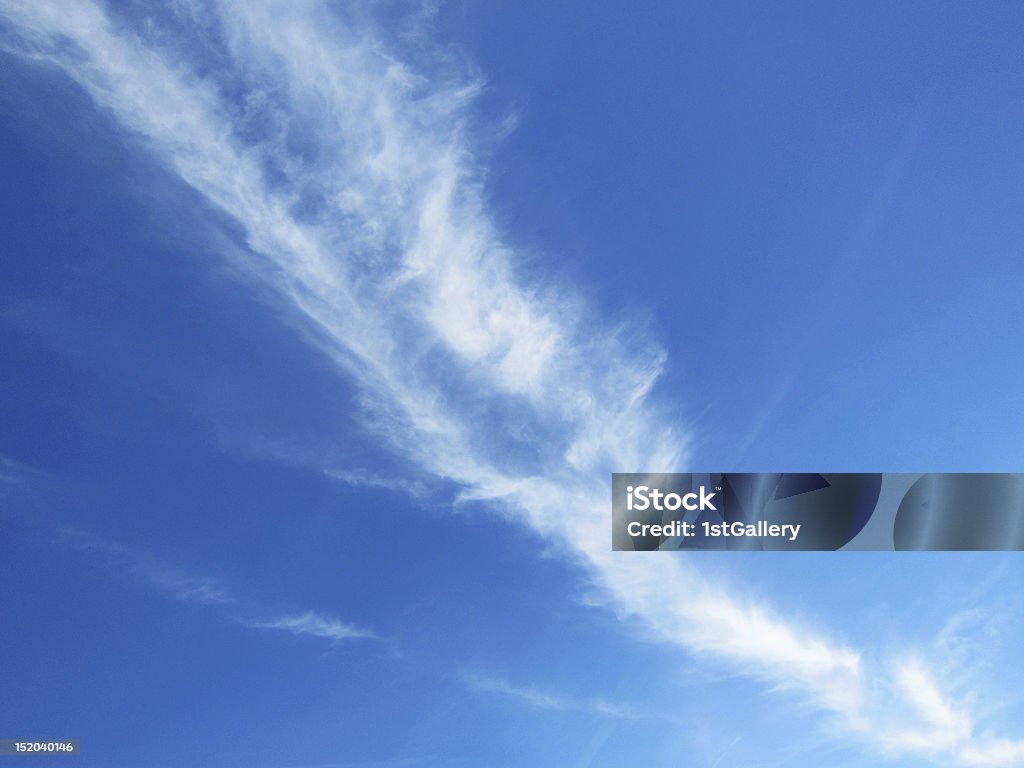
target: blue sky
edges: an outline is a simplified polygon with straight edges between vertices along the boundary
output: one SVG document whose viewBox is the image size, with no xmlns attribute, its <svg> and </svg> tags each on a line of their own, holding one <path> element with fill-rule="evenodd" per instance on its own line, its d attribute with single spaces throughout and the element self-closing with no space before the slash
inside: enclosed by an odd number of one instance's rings
<svg viewBox="0 0 1024 768">
<path fill-rule="evenodd" d="M 610 472 L 692 470 L 1017 471 L 1024 412 L 1022 225 L 1024 89 L 1017 4 L 700 5 L 642 10 L 625 3 L 276 4 L 182 0 L 164 5 L 0 1 L 0 345 L 4 360 L 0 388 L 0 738 L 81 738 L 83 766 L 321 766 L 1024 766 L 1019 559 L 1014 554 L 653 555 L 611 552 L 607 501 Z"/>
</svg>

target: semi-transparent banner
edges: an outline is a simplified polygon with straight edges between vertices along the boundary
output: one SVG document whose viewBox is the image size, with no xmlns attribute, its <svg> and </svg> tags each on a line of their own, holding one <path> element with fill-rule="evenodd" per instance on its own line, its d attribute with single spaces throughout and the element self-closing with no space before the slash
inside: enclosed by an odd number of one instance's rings
<svg viewBox="0 0 1024 768">
<path fill-rule="evenodd" d="M 959 550 L 963 551 L 1024 550 L 1024 474 L 940 473 L 730 473 L 708 474 L 666 473 L 636 474 L 616 473 L 612 485 L 612 541 L 614 550 L 641 551 L 666 550 Z"/>
</svg>

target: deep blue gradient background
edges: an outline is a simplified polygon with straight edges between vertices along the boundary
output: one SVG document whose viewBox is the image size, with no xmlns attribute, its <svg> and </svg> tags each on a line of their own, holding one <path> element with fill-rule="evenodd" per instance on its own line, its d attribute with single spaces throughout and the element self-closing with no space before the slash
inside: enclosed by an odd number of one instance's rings
<svg viewBox="0 0 1024 768">
<path fill-rule="evenodd" d="M 220 252 L 238 246 L 238 233 L 60 74 L 3 53 L 0 83 L 0 738 L 81 738 L 83 766 L 366 766 L 861 765 L 880 759 L 782 691 L 664 644 L 593 600 L 586 580 L 536 535 L 395 457 L 365 426 L 357 393 L 258 288 L 227 270 Z M 668 369 L 656 392 L 694 435 L 693 468 L 709 470 L 1018 471 L 1024 416 L 1023 316 L 1024 72 L 1020 65 L 1021 6 L 1011 3 L 709 4 L 639 9 L 630 3 L 469 3 L 442 5 L 432 34 L 450 55 L 472 63 L 488 85 L 474 108 L 489 168 L 486 195 L 503 233 L 524 252 L 530 277 L 576 287 L 604 317 L 639 319 L 668 352 Z M 946 640 L 971 673 L 988 725 L 1009 736 L 1020 721 L 1020 562 L 1015 556 L 747 556 L 704 556 L 699 565 L 800 623 L 815 623 L 855 644 L 883 650 Z M 267 617 L 308 611 L 340 616 L 380 637 L 329 641 L 251 626 Z M 235 597 L 228 605 L 175 598 L 183 580 L 199 573 Z M 402 479 L 414 493 L 338 481 L 334 469 Z M 621 704 L 629 716 L 611 716 L 593 702 Z M 932 764 L 896 756 L 891 765 Z"/>
</svg>

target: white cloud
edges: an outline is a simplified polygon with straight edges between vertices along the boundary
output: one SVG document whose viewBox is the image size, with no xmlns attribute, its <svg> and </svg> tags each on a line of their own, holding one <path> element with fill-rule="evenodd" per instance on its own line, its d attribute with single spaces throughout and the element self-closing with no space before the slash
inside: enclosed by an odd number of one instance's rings
<svg viewBox="0 0 1024 768">
<path fill-rule="evenodd" d="M 576 699 L 557 695 L 534 688 L 515 685 L 501 678 L 483 674 L 467 672 L 463 676 L 466 683 L 471 690 L 510 697 L 537 709 L 565 712 L 581 712 L 600 715 L 616 719 L 629 720 L 643 719 L 649 717 L 632 706 L 610 702 L 602 698 Z"/>
<path fill-rule="evenodd" d="M 907 751 L 938 754 L 955 750 L 962 745 L 970 743 L 973 725 L 971 716 L 941 690 L 931 672 L 921 660 L 912 658 L 899 661 L 894 668 L 894 689 L 909 705 L 909 710 L 917 716 L 906 725 L 902 725 L 882 731 L 882 737 L 887 747 L 896 751 Z"/>
<path fill-rule="evenodd" d="M 286 631 L 294 634 L 333 640 L 364 639 L 373 639 L 377 637 L 373 632 L 312 611 L 308 611 L 302 614 L 287 616 L 283 616 L 263 621 L 252 622 L 249 626 L 261 629 L 269 629 Z"/>
<path fill-rule="evenodd" d="M 141 551 L 95 535 L 74 526 L 62 525 L 55 528 L 59 543 L 77 550 L 101 556 L 117 569 L 125 572 L 137 581 L 172 599 L 208 605 L 228 605 L 237 601 L 216 579 L 195 575 L 161 561 Z"/>
<path fill-rule="evenodd" d="M 350 486 L 372 488 L 376 488 L 391 492 L 399 492 L 407 494 L 415 498 L 421 499 L 427 495 L 427 489 L 422 482 L 416 481 L 401 483 L 396 483 L 395 478 L 357 467 L 349 469 L 324 469 L 323 471 L 326 476 Z"/>
<path fill-rule="evenodd" d="M 275 287 L 286 309 L 304 319 L 310 338 L 361 386 L 373 430 L 429 472 L 463 485 L 466 497 L 487 500 L 528 524 L 582 564 L 604 590 L 611 608 L 646 625 L 654 635 L 776 687 L 793 691 L 833 717 L 851 736 L 886 753 L 933 756 L 967 765 L 1024 765 L 1024 744 L 980 732 L 963 701 L 944 691 L 923 660 L 868 664 L 862 652 L 788 619 L 704 577 L 687 559 L 611 553 L 608 538 L 606 484 L 610 471 L 668 471 L 682 466 L 688 436 L 669 424 L 648 397 L 664 363 L 664 354 L 625 327 L 593 322 L 575 296 L 526 282 L 488 215 L 463 110 L 479 85 L 418 75 L 390 54 L 369 22 L 345 22 L 309 2 L 184 3 L 193 24 L 206 25 L 203 40 L 221 40 L 223 68 L 201 79 L 189 66 L 194 41 L 170 30 L 157 43 L 111 19 L 92 2 L 0 0 L 0 8 L 17 33 L 6 48 L 64 71 L 214 208 L 232 217 L 243 229 L 248 250 L 227 254 L 244 275 Z M 311 613 L 263 622 L 263 626 L 325 637 L 363 631 Z"/>
<path fill-rule="evenodd" d="M 237 624 L 254 629 L 268 629 L 286 631 L 296 634 L 331 640 L 366 639 L 378 639 L 378 635 L 371 630 L 344 622 L 337 618 L 313 611 L 275 616 L 260 619 L 246 618 L 254 614 L 265 613 L 249 601 L 240 599 L 216 579 L 191 573 L 161 561 L 140 550 L 92 534 L 77 527 L 64 525 L 56 529 L 59 542 L 80 551 L 101 556 L 117 569 L 124 571 L 136 581 L 171 599 L 215 607 L 226 618 Z"/>
</svg>

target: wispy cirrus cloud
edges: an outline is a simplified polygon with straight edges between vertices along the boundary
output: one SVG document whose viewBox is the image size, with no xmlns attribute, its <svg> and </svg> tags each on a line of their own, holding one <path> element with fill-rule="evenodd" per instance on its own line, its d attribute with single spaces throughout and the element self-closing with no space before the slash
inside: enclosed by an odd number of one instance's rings
<svg viewBox="0 0 1024 768">
<path fill-rule="evenodd" d="M 374 631 L 342 621 L 335 617 L 314 611 L 278 614 L 271 613 L 251 599 L 239 597 L 216 578 L 199 575 L 169 564 L 143 551 L 93 534 L 73 526 L 63 525 L 56 528 L 57 543 L 102 559 L 111 567 L 133 581 L 154 591 L 164 597 L 178 601 L 214 607 L 222 617 L 236 624 L 253 629 L 286 631 L 293 634 L 335 641 L 355 639 L 381 639 Z"/>
<path fill-rule="evenodd" d="M 368 428 L 428 472 L 461 485 L 465 497 L 484 500 L 536 530 L 586 569 L 615 610 L 646 625 L 654 636 L 801 697 L 832 717 L 850 738 L 890 755 L 911 755 L 967 765 L 1023 765 L 1024 741 L 996 737 L 976 724 L 967 693 L 944 690 L 936 670 L 910 652 L 882 661 L 707 579 L 689 560 L 613 553 L 608 546 L 606 484 L 610 471 L 667 471 L 681 467 L 689 438 L 650 397 L 665 355 L 627 325 L 594 321 L 577 296 L 525 277 L 489 215 L 466 108 L 480 85 L 435 71 L 429 78 L 403 64 L 358 5 L 343 18 L 317 3 L 191 3 L 139 25 L 92 2 L 0 0 L 9 52 L 62 70 L 219 212 L 241 227 L 246 246 L 225 254 L 245 277 L 275 287 L 282 310 L 299 319 L 307 335 L 362 390 Z M 264 622 L 288 631 L 331 634 L 330 624 L 313 613 Z"/>
<path fill-rule="evenodd" d="M 228 605 L 237 602 L 226 588 L 215 579 L 189 573 L 182 569 L 168 564 L 144 552 L 96 535 L 77 527 L 69 525 L 59 525 L 54 529 L 58 544 L 100 557 L 112 568 L 123 573 L 133 580 L 156 591 L 162 595 L 179 601 L 219 606 Z"/>
<path fill-rule="evenodd" d="M 251 622 L 248 626 L 259 629 L 265 629 L 285 631 L 293 634 L 331 640 L 370 639 L 375 639 L 379 637 L 373 632 L 312 611 L 308 611 L 301 614 L 282 616 L 268 620 Z"/>
<path fill-rule="evenodd" d="M 652 716 L 634 707 L 600 698 L 579 699 L 555 694 L 535 688 L 515 685 L 502 678 L 473 672 L 464 672 L 463 677 L 468 687 L 474 691 L 508 697 L 534 708 L 559 712 L 580 712 L 599 715 L 615 719 L 630 720 L 646 719 Z"/>
<path fill-rule="evenodd" d="M 409 482 L 397 487 L 393 477 L 387 477 L 379 473 L 369 471 L 363 468 L 341 469 L 328 468 L 323 470 L 326 476 L 350 486 L 382 489 L 393 492 L 398 491 L 422 499 L 427 495 L 427 490 L 424 484 L 418 481 Z"/>
</svg>

